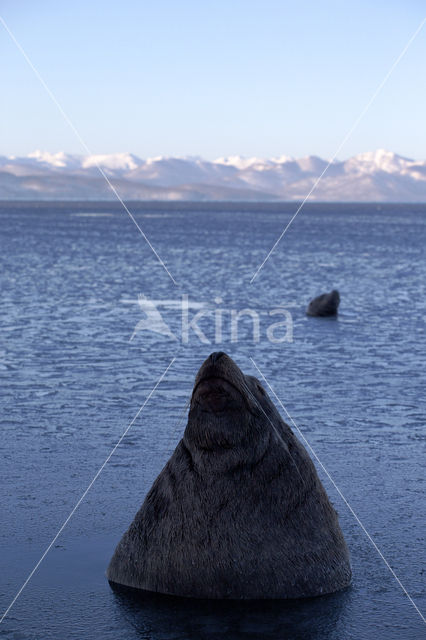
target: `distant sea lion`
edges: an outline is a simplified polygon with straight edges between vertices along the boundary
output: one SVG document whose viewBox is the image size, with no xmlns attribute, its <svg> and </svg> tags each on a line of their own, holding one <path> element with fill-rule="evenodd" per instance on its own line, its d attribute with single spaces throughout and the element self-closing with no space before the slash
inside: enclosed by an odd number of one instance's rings
<svg viewBox="0 0 426 640">
<path fill-rule="evenodd" d="M 338 290 L 333 290 L 329 293 L 323 294 L 313 299 L 309 304 L 306 312 L 308 316 L 324 317 L 337 315 L 340 301 L 340 296 Z"/>
<path fill-rule="evenodd" d="M 350 583 L 351 573 L 348 552 L 337 518 L 309 456 L 280 415 L 257 379 L 243 374 L 231 358 L 222 352 L 211 354 L 197 373 L 184 436 L 150 490 L 130 527 L 118 544 L 107 571 L 109 582 L 139 589 L 186 597 L 218 599 L 275 599 L 317 596 L 344 588 Z"/>
</svg>

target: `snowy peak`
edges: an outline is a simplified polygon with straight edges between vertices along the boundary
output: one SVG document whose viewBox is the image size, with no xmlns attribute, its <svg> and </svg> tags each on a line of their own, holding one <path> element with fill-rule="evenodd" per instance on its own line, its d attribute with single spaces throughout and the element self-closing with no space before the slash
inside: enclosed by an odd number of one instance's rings
<svg viewBox="0 0 426 640">
<path fill-rule="evenodd" d="M 254 165 L 263 165 L 269 162 L 268 160 L 256 158 L 257 157 L 246 158 L 241 156 L 237 156 L 222 157 L 215 160 L 214 164 L 234 167 L 235 169 L 243 170 L 253 166 Z"/>
<path fill-rule="evenodd" d="M 377 171 L 382 171 L 388 173 L 398 173 L 407 170 L 414 162 L 413 160 L 403 157 L 391 152 L 381 149 L 375 151 L 362 153 L 355 156 L 346 162 L 347 166 L 351 168 L 357 169 L 361 172 L 366 173 L 371 173 Z"/>
<path fill-rule="evenodd" d="M 95 167 L 100 167 L 113 170 L 134 170 L 143 162 L 131 153 L 123 152 L 125 153 L 107 154 L 100 154 L 87 156 L 82 160 L 81 165 L 83 169 Z"/>
<path fill-rule="evenodd" d="M 28 159 L 33 159 L 38 162 L 53 166 L 54 167 L 67 167 L 67 158 L 66 154 L 62 151 L 54 154 L 37 150 L 27 155 Z"/>
<path fill-rule="evenodd" d="M 102 167 L 102 168 L 114 170 L 132 170 L 137 168 L 143 161 L 133 154 L 126 152 L 111 154 L 97 154 L 84 156 L 68 154 L 62 151 L 55 153 L 37 150 L 24 157 L 9 156 L 8 160 L 12 163 L 31 164 L 35 163 L 43 166 L 58 169 L 73 169 L 78 168 L 85 169 Z"/>
<path fill-rule="evenodd" d="M 272 159 L 258 157 L 228 156 L 211 161 L 196 157 L 172 157 L 158 156 L 144 160 L 128 152 L 108 154 L 74 155 L 60 151 L 55 153 L 37 150 L 24 157 L 0 156 L 0 199 L 111 199 L 114 195 L 101 174 L 105 173 L 123 199 L 226 200 L 302 200 L 315 184 L 309 201 L 391 201 L 426 202 L 426 162 L 413 160 L 382 149 L 359 154 L 344 161 L 335 160 L 331 163 L 315 155 L 295 158 L 284 155 Z"/>
</svg>

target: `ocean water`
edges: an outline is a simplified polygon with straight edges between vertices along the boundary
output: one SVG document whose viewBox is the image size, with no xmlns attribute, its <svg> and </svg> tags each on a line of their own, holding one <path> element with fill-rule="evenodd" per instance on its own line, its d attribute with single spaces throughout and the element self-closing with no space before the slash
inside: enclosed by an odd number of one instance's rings
<svg viewBox="0 0 426 640">
<path fill-rule="evenodd" d="M 173 364 L 0 626 L 0 636 L 12 640 L 83 639 L 300 638 L 318 640 L 423 638 L 426 633 L 424 622 L 327 475 L 326 469 L 419 609 L 426 614 L 425 519 L 425 426 L 426 207 L 422 205 L 307 204 L 252 284 L 252 276 L 295 211 L 295 204 L 130 204 L 131 211 L 175 279 L 174 284 L 125 212 L 115 203 L 65 203 L 0 205 L 1 321 L 0 369 L 2 393 L 0 491 L 1 508 L 0 609 L 5 611 L 173 357 Z M 216 349 L 228 352 L 246 373 L 256 374 L 253 358 L 317 456 L 316 466 L 339 517 L 351 554 L 354 584 L 344 592 L 303 602 L 218 603 L 133 598 L 110 590 L 104 571 L 117 543 L 184 431 L 186 406 L 197 369 L 208 354 Z M 342 293 L 339 320 L 307 318 L 304 311 L 311 297 L 336 287 Z M 182 333 L 182 299 L 187 302 L 190 322 L 200 312 L 199 336 L 191 327 Z M 251 309 L 232 338 L 229 315 Z M 141 310 L 147 300 L 154 300 L 161 319 Z M 266 330 L 280 319 L 284 324 L 273 334 L 282 341 L 270 341 Z M 253 333 L 253 317 L 259 322 L 259 336 Z"/>
</svg>

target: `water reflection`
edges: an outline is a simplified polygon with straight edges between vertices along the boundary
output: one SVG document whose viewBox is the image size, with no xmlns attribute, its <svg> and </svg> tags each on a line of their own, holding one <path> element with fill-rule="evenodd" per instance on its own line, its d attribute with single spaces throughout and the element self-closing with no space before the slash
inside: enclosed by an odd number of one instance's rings
<svg viewBox="0 0 426 640">
<path fill-rule="evenodd" d="M 273 600 L 237 601 L 196 600 L 166 596 L 126 588 L 111 584 L 119 611 L 129 625 L 138 633 L 139 637 L 147 640 L 208 639 L 216 637 L 223 637 L 229 640 L 240 638 L 266 638 L 272 640 L 284 639 L 329 640 L 336 636 L 336 626 L 349 597 L 350 589 L 338 593 L 316 598 L 286 601 Z"/>
</svg>

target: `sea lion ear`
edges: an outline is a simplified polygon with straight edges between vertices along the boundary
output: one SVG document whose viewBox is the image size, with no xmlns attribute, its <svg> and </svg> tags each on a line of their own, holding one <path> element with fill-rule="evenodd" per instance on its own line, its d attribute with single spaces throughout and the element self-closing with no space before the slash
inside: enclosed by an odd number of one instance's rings
<svg viewBox="0 0 426 640">
<path fill-rule="evenodd" d="M 266 392 L 262 385 L 261 386 L 260 382 L 257 382 L 257 388 L 261 395 L 266 396 Z"/>
<path fill-rule="evenodd" d="M 247 376 L 245 377 L 249 378 L 252 383 L 254 387 L 262 396 L 266 396 L 267 394 L 261 383 L 259 379 L 254 376 Z"/>
</svg>

